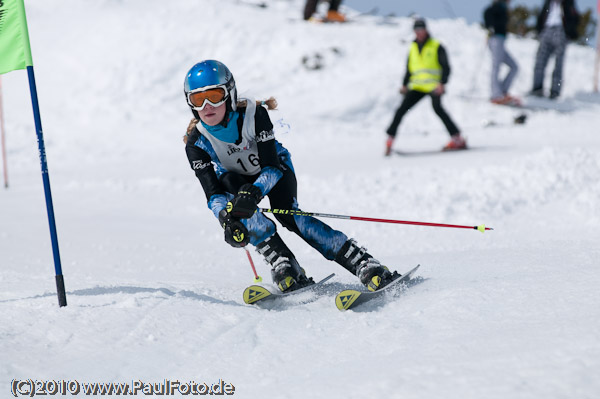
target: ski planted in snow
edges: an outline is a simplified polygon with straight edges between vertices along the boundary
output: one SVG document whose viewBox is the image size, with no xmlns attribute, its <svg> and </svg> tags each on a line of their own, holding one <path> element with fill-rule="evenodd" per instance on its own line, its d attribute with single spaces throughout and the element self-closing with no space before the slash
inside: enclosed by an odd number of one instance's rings
<svg viewBox="0 0 600 399">
<path fill-rule="evenodd" d="M 348 310 L 382 295 L 387 291 L 396 288 L 401 284 L 410 280 L 412 276 L 419 267 L 421 265 L 418 265 L 404 275 L 400 275 L 394 280 L 384 287 L 379 290 L 373 292 L 369 291 L 361 291 L 352 289 L 344 290 L 337 295 L 335 301 L 336 305 L 339 310 Z"/>
<path fill-rule="evenodd" d="M 286 297 L 308 291 L 313 290 L 317 288 L 336 275 L 333 273 L 323 279 L 317 282 L 290 292 L 282 292 L 278 290 L 270 290 L 264 286 L 256 285 L 252 285 L 246 288 L 243 293 L 243 299 L 246 304 L 255 304 L 261 301 L 267 300 L 271 300 Z"/>
<path fill-rule="evenodd" d="M 444 148 L 437 150 L 391 150 L 390 154 L 401 156 L 403 157 L 418 156 L 435 155 L 443 153 L 451 153 L 464 151 L 473 149 L 473 147 L 465 147 L 467 148 L 449 149 L 444 149 Z"/>
</svg>

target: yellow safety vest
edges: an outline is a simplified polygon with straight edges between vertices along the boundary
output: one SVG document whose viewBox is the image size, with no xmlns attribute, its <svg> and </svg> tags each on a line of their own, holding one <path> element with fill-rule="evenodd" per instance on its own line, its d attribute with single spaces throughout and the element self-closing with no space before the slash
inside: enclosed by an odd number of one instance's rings
<svg viewBox="0 0 600 399">
<path fill-rule="evenodd" d="M 412 43 L 409 54 L 408 67 L 410 74 L 409 85 L 409 89 L 427 93 L 433 91 L 441 81 L 442 69 L 438 59 L 438 50 L 440 43 L 436 40 L 429 38 L 424 45 L 420 53 L 417 42 Z"/>
</svg>

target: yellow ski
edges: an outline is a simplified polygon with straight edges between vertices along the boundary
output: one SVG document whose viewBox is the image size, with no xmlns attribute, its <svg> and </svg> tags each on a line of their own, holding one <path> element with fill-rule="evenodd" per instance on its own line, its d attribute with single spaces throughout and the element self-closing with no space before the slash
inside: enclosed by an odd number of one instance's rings
<svg viewBox="0 0 600 399">
<path fill-rule="evenodd" d="M 243 299 L 246 304 L 255 304 L 266 299 L 273 299 L 285 297 L 318 288 L 323 283 L 335 276 L 334 273 L 317 282 L 290 292 L 282 292 L 274 290 L 272 291 L 265 287 L 258 285 L 252 285 L 246 288 L 243 293 Z"/>
<path fill-rule="evenodd" d="M 368 291 L 361 291 L 350 289 L 341 291 L 335 298 L 336 307 L 340 310 L 347 310 L 359 305 L 384 294 L 388 289 L 392 289 L 402 283 L 409 281 L 414 273 L 419 267 L 421 265 L 418 265 L 405 274 L 397 277 L 397 278 L 384 287 L 374 292 Z"/>
<path fill-rule="evenodd" d="M 246 304 L 251 304 L 261 300 L 272 295 L 272 293 L 264 287 L 256 285 L 253 285 L 248 287 L 244 290 L 243 299 Z"/>
</svg>

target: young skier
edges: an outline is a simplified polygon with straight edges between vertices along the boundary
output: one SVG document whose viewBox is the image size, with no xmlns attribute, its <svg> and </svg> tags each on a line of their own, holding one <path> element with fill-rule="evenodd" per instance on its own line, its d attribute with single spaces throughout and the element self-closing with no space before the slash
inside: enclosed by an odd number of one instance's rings
<svg viewBox="0 0 600 399">
<path fill-rule="evenodd" d="M 225 241 L 234 247 L 243 247 L 249 244 L 253 245 L 271 267 L 272 280 L 283 291 L 291 291 L 313 283 L 307 276 L 277 232 L 275 223 L 257 210 L 258 203 L 267 195 L 273 208 L 297 210 L 297 182 L 289 151 L 274 138 L 273 126 L 265 108 L 275 109 L 277 104 L 274 98 L 261 102 L 245 99 L 238 101 L 235 81 L 230 71 L 223 63 L 213 60 L 204 60 L 191 67 L 185 78 L 184 91 L 187 102 L 194 116 L 187 130 L 185 150 L 191 167 L 202 185 L 210 208 L 224 230 Z M 286 214 L 275 214 L 275 218 L 285 227 L 299 236 L 329 260 L 334 260 L 357 277 L 369 290 L 374 291 L 388 284 L 397 273 L 392 273 L 362 247 L 343 233 L 312 217 Z"/>
</svg>

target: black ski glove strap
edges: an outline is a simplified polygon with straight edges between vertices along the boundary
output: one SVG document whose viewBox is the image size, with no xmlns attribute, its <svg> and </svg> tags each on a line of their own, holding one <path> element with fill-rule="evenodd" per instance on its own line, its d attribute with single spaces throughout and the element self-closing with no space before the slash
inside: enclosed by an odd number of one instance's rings
<svg viewBox="0 0 600 399">
<path fill-rule="evenodd" d="M 233 217 L 224 209 L 219 212 L 219 221 L 224 229 L 224 235 L 225 241 L 233 247 L 238 248 L 246 246 L 250 240 L 249 233 L 247 229 L 239 219 Z"/>
<path fill-rule="evenodd" d="M 232 201 L 227 204 L 227 211 L 234 217 L 244 219 L 252 217 L 256 210 L 258 204 L 262 198 L 262 192 L 258 187 L 252 184 L 244 184 L 239 190 L 237 194 Z"/>
</svg>

